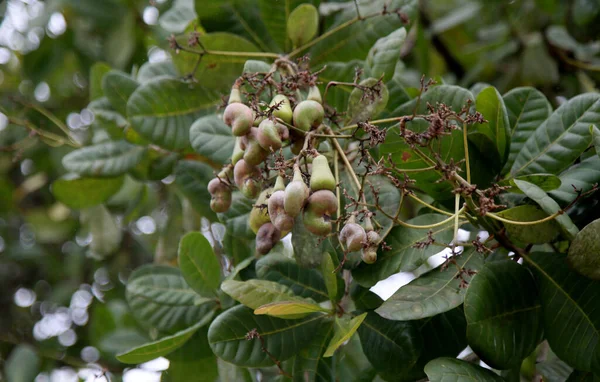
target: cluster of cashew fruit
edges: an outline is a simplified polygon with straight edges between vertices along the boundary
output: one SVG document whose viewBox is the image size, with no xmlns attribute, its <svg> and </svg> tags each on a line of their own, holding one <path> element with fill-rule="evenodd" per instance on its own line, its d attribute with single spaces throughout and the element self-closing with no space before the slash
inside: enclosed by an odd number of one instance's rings
<svg viewBox="0 0 600 382">
<path fill-rule="evenodd" d="M 306 168 L 311 168 L 307 185 L 300 167 L 300 160 L 296 160 L 290 175 L 291 180 L 286 186 L 284 170 L 280 171 L 272 187 L 268 187 L 258 166 L 267 160 L 269 155 L 279 150 L 286 144 L 290 145 L 293 154 L 298 155 L 304 146 L 304 134 L 320 126 L 325 118 L 319 90 L 316 86 L 311 86 L 305 99 L 292 106 L 289 98 L 282 94 L 275 95 L 268 106 L 272 112 L 258 117 L 254 110 L 242 102 L 239 84 L 235 83 L 222 119 L 231 128 L 236 141 L 231 161 L 207 186 L 212 197 L 210 205 L 214 212 L 227 212 L 232 202 L 232 190 L 235 185 L 244 196 L 255 201 L 249 220 L 250 227 L 256 235 L 256 252 L 265 255 L 301 220 L 307 230 L 313 234 L 322 237 L 329 236 L 333 231 L 332 216 L 338 212 L 338 200 L 334 192 L 337 185 L 326 156 L 317 154 Z M 377 248 L 380 240 L 367 217 L 365 228 L 355 222 L 355 218 L 352 214 L 338 235 L 346 253 L 362 250 L 363 262 L 372 263 L 377 259 Z M 307 165 L 311 158 L 304 155 Z"/>
</svg>

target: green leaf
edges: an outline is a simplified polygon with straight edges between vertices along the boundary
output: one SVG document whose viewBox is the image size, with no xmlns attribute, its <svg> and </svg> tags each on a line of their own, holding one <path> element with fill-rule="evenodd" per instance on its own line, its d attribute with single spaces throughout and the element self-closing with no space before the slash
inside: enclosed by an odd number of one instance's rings
<svg viewBox="0 0 600 382">
<path fill-rule="evenodd" d="M 115 141 L 81 148 L 73 151 L 63 157 L 62 161 L 63 165 L 67 170 L 83 176 L 88 176 L 92 177 L 99 176 L 115 177 L 123 174 L 130 170 L 140 163 L 146 154 L 146 148 L 133 145 L 123 141 Z"/>
<path fill-rule="evenodd" d="M 194 150 L 198 153 L 208 158 L 216 163 L 223 164 L 230 160 L 234 148 L 235 140 L 231 132 L 231 128 L 226 125 L 218 115 L 211 115 L 202 117 L 195 121 L 190 128 L 190 142 Z"/>
<path fill-rule="evenodd" d="M 593 374 L 589 372 L 584 372 L 575 370 L 571 373 L 566 381 L 567 382 L 598 382 L 600 379 L 600 377 L 596 376 Z"/>
<path fill-rule="evenodd" d="M 577 369 L 584 371 L 592 371 L 600 337 L 600 312 L 597 308 L 597 302 L 600 297 L 600 283 L 588 279 L 569 269 L 565 255 L 544 252 L 531 254 L 525 257 L 526 263 L 533 273 L 536 279 L 542 304 L 542 314 L 545 336 L 553 351 L 563 360 Z"/>
<path fill-rule="evenodd" d="M 177 77 L 177 71 L 172 61 L 164 61 L 160 62 L 147 62 L 142 65 L 139 70 L 137 74 L 137 81 L 141 83 L 145 83 L 154 79 L 157 77 L 162 76 Z"/>
<path fill-rule="evenodd" d="M 600 219 L 597 219 L 587 225 L 576 235 L 569 248 L 568 255 L 568 263 L 572 268 L 581 274 L 595 280 L 600 280 Z"/>
<path fill-rule="evenodd" d="M 336 373 L 336 369 L 332 358 L 324 358 L 324 351 L 333 333 L 333 323 L 324 323 L 314 335 L 311 343 L 303 349 L 294 357 L 293 362 L 292 369 L 290 373 L 293 377 L 293 382 L 320 381 L 331 381 L 335 380 Z"/>
<path fill-rule="evenodd" d="M 403 322 L 386 320 L 375 313 L 370 312 L 358 329 L 363 351 L 375 369 L 379 372 L 398 374 L 403 374 L 415 365 L 421 353 L 423 344 L 416 322 L 412 321 L 407 321 Z"/>
<path fill-rule="evenodd" d="M 535 281 L 528 270 L 512 260 L 489 262 L 473 278 L 467 290 L 464 305 L 465 314 L 467 321 L 467 338 L 470 346 L 481 358 L 485 363 L 496 369 L 507 369 L 519 367 L 524 359 L 534 350 L 542 338 L 541 311 L 540 301 L 536 291 Z M 515 295 L 514 290 L 522 291 Z"/>
<path fill-rule="evenodd" d="M 160 77 L 139 86 L 131 95 L 127 104 L 127 112 L 132 128 L 147 140 L 167 149 L 178 150 L 186 148 L 189 144 L 189 129 L 193 122 L 202 115 L 210 113 L 220 101 L 219 93 L 202 86 L 183 82 L 177 79 L 166 77 Z"/>
<path fill-rule="evenodd" d="M 502 378 L 491 371 L 471 363 L 453 358 L 442 357 L 430 361 L 425 367 L 425 372 L 431 382 L 463 382 L 467 381 L 480 382 L 504 382 Z"/>
<path fill-rule="evenodd" d="M 335 271 L 335 267 L 332 259 L 330 253 L 323 253 L 323 259 L 321 265 L 321 270 L 326 286 L 330 301 L 337 302 L 338 296 L 338 282 L 337 275 Z"/>
<path fill-rule="evenodd" d="M 207 299 L 199 297 L 194 290 L 190 288 L 177 268 L 155 265 L 146 265 L 135 270 L 129 278 L 126 289 L 126 295 L 127 301 L 135 318 L 146 327 L 154 327 L 164 332 L 171 333 L 187 328 L 201 320 L 216 307 L 215 300 Z"/>
<path fill-rule="evenodd" d="M 421 102 L 417 105 L 418 100 L 414 99 L 395 110 L 392 115 L 412 115 L 414 108 L 418 114 L 428 114 L 427 104 L 434 105 L 438 103 L 443 103 L 457 112 L 469 101 L 475 99 L 470 91 L 461 87 L 448 85 L 433 86 L 421 96 Z M 398 129 L 393 127 L 388 130 L 385 142 L 379 146 L 380 152 L 380 157 L 386 157 L 390 154 L 395 164 L 402 169 L 425 169 L 431 165 L 423 160 L 398 135 Z M 452 187 L 448 182 L 437 182 L 441 177 L 441 173 L 434 171 L 411 173 L 410 178 L 415 181 L 414 186 L 428 194 L 438 201 L 450 199 L 452 195 L 451 191 Z M 436 155 L 441 155 L 441 159 L 447 164 L 453 158 L 455 163 L 464 158 L 463 132 L 458 129 L 441 140 L 439 149 L 435 150 Z M 419 133 L 428 129 L 429 123 L 421 119 L 416 119 L 406 124 L 406 128 Z M 428 148 L 421 148 L 427 157 L 433 157 L 434 153 Z"/>
<path fill-rule="evenodd" d="M 600 129 L 594 125 L 593 125 L 591 126 L 590 127 L 590 133 L 592 134 L 593 144 L 597 155 L 600 156 Z"/>
<path fill-rule="evenodd" d="M 170 336 L 167 336 L 155 341 L 139 346 L 117 355 L 116 358 L 121 362 L 128 364 L 138 364 L 150 361 L 159 357 L 164 356 L 174 351 L 183 345 L 197 332 L 199 328 L 207 324 L 213 319 L 214 311 L 203 317 L 201 321 L 186 329 L 180 331 Z"/>
<path fill-rule="evenodd" d="M 548 49 L 540 32 L 533 32 L 528 34 L 527 38 L 522 42 L 524 42 L 522 50 L 520 66 L 521 68 L 521 78 L 525 80 L 527 84 L 532 84 L 538 86 L 554 84 L 559 81 L 559 72 L 558 65 L 554 58 L 548 53 Z"/>
<path fill-rule="evenodd" d="M 118 250 L 120 246 L 123 234 L 121 228 L 116 219 L 108 210 L 104 205 L 97 205 L 81 211 L 80 219 L 83 224 L 86 225 L 92 237 L 90 245 L 90 255 L 97 258 L 102 259 Z"/>
<path fill-rule="evenodd" d="M 378 79 L 372 78 L 368 78 L 360 82 L 361 86 L 370 88 L 371 90 L 367 92 L 357 87 L 350 93 L 347 110 L 347 124 L 353 124 L 371 119 L 381 113 L 385 108 L 389 99 L 389 93 L 387 88 L 383 82 L 380 83 Z"/>
<path fill-rule="evenodd" d="M 383 302 L 383 301 L 378 295 L 374 293 L 368 288 L 363 287 L 357 283 L 353 283 L 350 290 L 350 295 L 355 305 L 357 310 L 373 310 L 379 307 Z"/>
<path fill-rule="evenodd" d="M 524 175 L 511 179 L 507 181 L 500 182 L 501 185 L 507 185 L 511 186 L 510 192 L 515 193 L 522 194 L 522 191 L 516 186 L 515 180 L 520 180 L 528 182 L 533 184 L 539 187 L 544 191 L 551 191 L 556 189 L 560 187 L 562 183 L 559 177 L 555 175 L 549 174 L 533 174 L 529 175 Z"/>
<path fill-rule="evenodd" d="M 214 176 L 214 170 L 209 166 L 200 162 L 189 160 L 182 160 L 177 163 L 174 170 L 176 178 L 175 182 L 183 194 L 188 198 L 195 210 L 207 218 L 212 221 L 216 220 L 216 215 L 210 208 L 209 203 L 207 203 L 211 198 L 210 194 L 207 189 L 208 183 Z"/>
<path fill-rule="evenodd" d="M 560 201 L 565 205 L 573 201 L 577 196 L 577 192 L 575 192 L 574 187 L 585 192 L 590 190 L 594 184 L 600 182 L 600 157 L 597 155 L 593 155 L 568 169 L 560 174 L 561 186 L 557 189 L 550 192 L 550 196 Z"/>
<path fill-rule="evenodd" d="M 220 377 L 217 363 L 217 359 L 212 352 L 208 341 L 207 328 L 201 328 L 182 346 L 167 356 L 169 362 L 169 366 L 168 370 L 164 371 L 162 377 L 165 382 L 176 382 L 188 380 L 191 378 L 195 381 L 202 382 L 214 382 Z"/>
<path fill-rule="evenodd" d="M 351 319 L 344 317 L 340 318 L 336 316 L 334 330 L 334 335 L 329 343 L 323 357 L 329 357 L 333 356 L 336 350 L 352 337 L 352 336 L 358 329 L 366 317 L 368 313 L 364 313 Z"/>
<path fill-rule="evenodd" d="M 569 377 L 569 375 L 573 372 L 573 368 L 556 356 L 557 355 L 550 348 L 545 360 L 536 364 L 535 365 L 535 371 L 541 375 L 546 381 L 551 382 L 562 382 L 566 381 Z"/>
<path fill-rule="evenodd" d="M 195 11 L 194 0 L 174 0 L 173 5 L 166 12 L 162 14 L 158 20 L 159 25 L 168 32 L 178 34 L 184 32 L 189 24 L 196 19 L 197 16 Z"/>
<path fill-rule="evenodd" d="M 266 315 L 279 318 L 288 319 L 294 319 L 301 318 L 313 313 L 320 312 L 329 312 L 329 310 L 320 306 L 313 302 L 292 300 L 290 301 L 282 301 L 270 303 L 262 306 L 254 310 L 254 315 Z"/>
<path fill-rule="evenodd" d="M 259 278 L 280 283 L 289 287 L 298 296 L 310 298 L 318 302 L 324 301 L 328 299 L 325 282 L 320 274 L 317 270 L 299 267 L 295 261 L 278 253 L 271 252 L 270 254 L 259 259 L 256 265 L 256 271 Z"/>
<path fill-rule="evenodd" d="M 20 344 L 13 349 L 3 365 L 4 369 L 4 375 L 7 379 L 8 382 L 30 382 L 34 380 L 39 372 L 40 363 L 41 363 L 40 359 L 34 348 L 30 345 Z"/>
<path fill-rule="evenodd" d="M 251 369 L 241 368 L 234 365 L 224 361 L 219 358 L 217 359 L 218 367 L 218 377 L 221 382 L 253 382 L 252 373 Z"/>
<path fill-rule="evenodd" d="M 492 141 L 496 143 L 497 149 L 503 162 L 508 158 L 510 143 L 510 128 L 507 110 L 502 97 L 495 88 L 490 86 L 479 93 L 476 99 L 476 110 L 481 113 L 488 122 L 481 124 L 475 124 L 476 130 L 486 134 Z"/>
<path fill-rule="evenodd" d="M 541 125 L 535 131 L 527 140 L 516 158 L 511 170 L 511 176 L 539 173 L 557 174 L 569 167 L 589 145 L 591 139 L 589 129 L 590 124 L 600 124 L 600 94 L 589 93 L 577 96 L 564 103 Z"/>
<path fill-rule="evenodd" d="M 199 48 L 188 48 L 173 57 L 174 63 L 181 75 L 185 75 L 194 74 L 199 83 L 202 84 L 203 89 L 195 90 L 201 95 L 205 92 L 211 91 L 210 100 L 216 100 L 218 104 L 220 100 L 218 93 L 211 92 L 214 90 L 228 91 L 237 77 L 241 74 L 246 59 L 235 55 L 230 56 L 218 55 L 207 55 L 202 58 L 200 64 L 196 65 L 198 61 L 198 54 L 203 51 Z M 229 33 L 217 32 L 200 35 L 199 39 L 205 49 L 216 51 L 257 52 L 259 51 L 254 44 L 242 37 Z M 183 46 L 188 46 L 189 35 L 178 36 L 177 41 Z M 196 53 L 191 53 L 186 50 L 196 51 Z M 196 103 L 192 102 L 191 105 L 195 105 Z"/>
<path fill-rule="evenodd" d="M 530 244 L 543 244 L 553 241 L 560 233 L 560 228 L 554 220 L 550 220 L 541 224 L 529 225 L 524 225 L 505 223 L 503 224 L 510 239 L 521 243 Z M 497 213 L 497 215 L 510 220 L 522 222 L 529 222 L 543 219 L 550 216 L 538 207 L 533 205 L 521 205 Z"/>
<path fill-rule="evenodd" d="M 401 21 L 396 14 L 391 15 L 379 16 L 357 22 L 329 36 L 312 47 L 310 51 L 311 63 L 314 65 L 330 61 L 338 61 L 342 62 L 349 61 L 358 57 L 366 57 L 369 50 L 378 39 L 389 34 L 403 26 Z M 412 21 L 416 15 L 417 9 L 417 1 L 411 0 L 395 0 L 389 1 L 379 0 L 357 1 L 360 14 L 364 16 L 380 13 L 385 4 L 388 10 L 397 9 L 404 14 Z M 335 16 L 332 24 L 325 32 L 330 31 L 344 23 L 356 18 L 356 9 L 352 6 L 348 6 Z"/>
<path fill-rule="evenodd" d="M 427 240 L 429 232 L 432 231 L 432 236 L 437 243 L 449 243 L 453 238 L 453 221 L 441 226 L 430 229 L 415 229 L 398 226 L 393 228 L 385 239 L 386 243 L 393 249 L 378 253 L 378 260 L 373 264 L 362 263 L 352 271 L 353 278 L 360 284 L 366 287 L 370 287 L 374 285 L 380 280 L 384 279 L 400 271 L 411 271 L 416 269 L 427 261 L 427 259 L 440 251 L 439 247 L 431 246 L 424 248 L 415 248 L 415 244 Z M 448 217 L 438 214 L 424 214 L 409 220 L 408 223 L 415 225 L 427 225 L 441 222 Z"/>
<path fill-rule="evenodd" d="M 509 171 L 528 138 L 533 134 L 538 127 L 552 114 L 552 107 L 546 98 L 543 93 L 532 87 L 519 87 L 510 91 L 503 96 L 507 111 L 511 130 L 509 156 L 507 161 L 504 167 L 505 171 Z"/>
<path fill-rule="evenodd" d="M 120 71 L 112 70 L 106 73 L 102 79 L 102 89 L 104 94 L 110 102 L 114 109 L 123 115 L 126 115 L 126 108 L 128 100 L 133 92 L 141 85 L 129 75 Z"/>
<path fill-rule="evenodd" d="M 328 62 L 324 70 L 319 77 L 325 86 L 320 87 L 321 93 L 324 94 L 326 84 L 332 81 L 354 82 L 354 80 L 357 68 L 363 69 L 365 63 L 361 60 L 354 60 L 347 62 Z M 326 103 L 339 110 L 343 110 L 347 107 L 349 96 L 353 89 L 353 87 L 341 85 L 330 87 L 326 95 Z M 394 98 L 390 96 L 390 103 L 394 103 Z"/>
<path fill-rule="evenodd" d="M 466 288 L 460 286 L 461 281 L 458 269 L 452 265 L 441 269 L 434 269 L 412 281 L 398 290 L 376 310 L 378 314 L 387 319 L 405 321 L 431 317 L 457 307 L 462 304 L 465 297 Z M 468 249 L 456 259 L 458 267 L 478 272 L 483 266 L 482 256 L 473 249 Z"/>
<path fill-rule="evenodd" d="M 222 283 L 221 288 L 224 292 L 234 299 L 246 306 L 252 309 L 256 309 L 262 306 L 273 302 L 286 301 L 291 301 L 295 300 L 302 301 L 303 299 L 296 296 L 292 290 L 285 285 L 272 281 L 251 279 L 244 282 L 232 280 L 227 280 Z"/>
<path fill-rule="evenodd" d="M 104 95 L 102 88 L 102 80 L 105 74 L 111 70 L 111 67 L 107 64 L 103 62 L 96 62 L 90 69 L 90 81 L 89 85 L 90 93 L 90 101 L 103 97 Z"/>
<path fill-rule="evenodd" d="M 71 208 L 76 209 L 81 209 L 100 204 L 106 201 L 120 189 L 123 184 L 124 179 L 122 176 L 113 178 L 91 178 L 69 177 L 64 177 L 55 181 L 52 185 L 52 192 L 56 199 Z"/>
<path fill-rule="evenodd" d="M 304 319 L 296 320 L 287 320 L 264 316 L 255 316 L 250 308 L 240 305 L 234 307 L 219 315 L 211 324 L 208 333 L 209 343 L 214 353 L 223 360 L 244 367 L 263 367 L 272 366 L 273 362 L 268 354 L 262 350 L 261 343 L 264 343 L 264 348 L 274 357 L 280 361 L 285 361 L 311 343 L 313 333 L 314 333 L 324 316 L 320 315 L 310 316 Z M 257 332 L 262 340 L 255 338 L 250 340 L 246 339 L 247 334 L 253 330 Z"/>
<path fill-rule="evenodd" d="M 210 244 L 201 232 L 190 232 L 181 238 L 178 251 L 178 259 L 181 272 L 188 285 L 194 289 L 198 294 L 211 298 L 219 287 L 221 279 L 221 268 L 218 260 Z"/>
<path fill-rule="evenodd" d="M 383 81 L 385 82 L 389 81 L 393 77 L 400 54 L 401 48 L 406 38 L 407 34 L 406 29 L 402 27 L 384 37 L 378 39 L 369 51 L 366 60 L 366 65 L 369 70 L 369 75 L 374 78 L 378 79 L 383 76 Z"/>
<path fill-rule="evenodd" d="M 560 206 L 539 187 L 531 183 L 515 179 L 516 184 L 528 197 L 534 201 L 549 215 L 551 215 L 560 211 Z M 579 231 L 567 214 L 560 214 L 554 219 L 561 227 L 570 239 L 574 238 Z"/>
</svg>

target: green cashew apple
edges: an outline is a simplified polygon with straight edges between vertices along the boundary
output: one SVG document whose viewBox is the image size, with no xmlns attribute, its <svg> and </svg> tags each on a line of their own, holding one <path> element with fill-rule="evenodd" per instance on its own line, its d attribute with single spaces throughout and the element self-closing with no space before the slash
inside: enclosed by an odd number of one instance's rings
<svg viewBox="0 0 600 382">
<path fill-rule="evenodd" d="M 324 111 L 323 107 L 320 103 L 313 100 L 304 100 L 296 106 L 293 112 L 293 123 L 295 127 L 306 132 L 310 131 L 313 128 L 320 126 L 324 118 Z"/>
<path fill-rule="evenodd" d="M 363 227 L 356 223 L 353 215 L 346 223 L 340 232 L 339 237 L 340 242 L 342 242 L 348 252 L 354 252 L 359 250 L 363 248 L 363 245 L 367 243 L 367 235 Z"/>
<path fill-rule="evenodd" d="M 282 140 L 289 138 L 289 132 L 286 126 L 268 119 L 264 119 L 260 124 L 256 133 L 256 138 L 259 144 L 262 148 L 268 152 L 278 150 L 282 147 Z"/>
<path fill-rule="evenodd" d="M 284 198 L 284 209 L 286 214 L 294 218 L 299 215 L 305 204 L 309 196 L 309 189 L 303 179 L 298 165 L 294 165 L 294 176 L 292 182 L 289 183 L 285 189 Z"/>
<path fill-rule="evenodd" d="M 273 111 L 273 116 L 282 120 L 287 123 L 292 123 L 293 113 L 290 102 L 287 96 L 280 94 L 274 96 L 269 105 L 271 108 L 275 105 L 279 104 L 278 109 Z"/>
<path fill-rule="evenodd" d="M 318 104 L 322 104 L 322 99 L 320 91 L 318 87 L 316 86 L 311 86 L 309 89 L 308 95 L 307 96 L 307 100 L 311 100 L 320 103 Z"/>
<path fill-rule="evenodd" d="M 295 218 L 287 214 L 284 207 L 285 195 L 285 190 L 283 178 L 280 175 L 277 179 L 273 194 L 268 198 L 268 211 L 270 219 L 274 226 L 282 232 L 289 231 L 293 228 Z"/>
<path fill-rule="evenodd" d="M 210 207 L 214 212 L 219 213 L 226 212 L 231 205 L 232 199 L 232 193 L 229 185 L 226 180 L 225 180 L 218 177 L 211 180 L 208 185 L 208 190 L 211 195 Z"/>
<path fill-rule="evenodd" d="M 260 208 L 264 205 L 267 205 L 268 201 L 267 197 L 273 193 L 273 188 L 269 188 L 262 191 L 258 197 L 250 213 L 249 218 L 249 226 L 254 233 L 256 234 L 262 225 L 271 222 L 268 212 L 268 208 Z"/>
<path fill-rule="evenodd" d="M 334 191 L 336 184 L 335 178 L 331 171 L 327 158 L 323 155 L 319 155 L 313 159 L 312 166 L 312 172 L 310 182 L 310 187 L 313 192 L 315 191 L 324 190 Z"/>
<path fill-rule="evenodd" d="M 308 231 L 319 236 L 327 236 L 332 230 L 331 216 L 337 211 L 337 199 L 334 193 L 328 190 L 320 190 L 313 193 L 309 198 L 303 214 L 303 222 Z"/>
<path fill-rule="evenodd" d="M 231 127 L 233 135 L 238 136 L 243 136 L 247 134 L 250 130 L 253 125 L 254 121 L 254 117 L 253 112 L 249 107 L 242 103 L 230 103 L 226 108 L 223 115 L 223 120 L 225 124 Z"/>
<path fill-rule="evenodd" d="M 231 162 L 234 166 L 240 159 L 242 159 L 244 155 L 244 151 L 241 147 L 241 142 L 242 138 L 240 137 L 236 137 L 235 142 L 234 149 L 231 158 Z"/>
<path fill-rule="evenodd" d="M 255 246 L 256 252 L 262 255 L 269 253 L 272 248 L 277 244 L 281 238 L 281 231 L 275 227 L 272 223 L 264 223 L 259 229 L 256 236 L 256 242 Z"/>
<path fill-rule="evenodd" d="M 234 165 L 234 182 L 243 195 L 250 199 L 256 198 L 260 192 L 261 188 L 261 178 L 260 169 L 247 163 L 243 158 Z"/>
</svg>

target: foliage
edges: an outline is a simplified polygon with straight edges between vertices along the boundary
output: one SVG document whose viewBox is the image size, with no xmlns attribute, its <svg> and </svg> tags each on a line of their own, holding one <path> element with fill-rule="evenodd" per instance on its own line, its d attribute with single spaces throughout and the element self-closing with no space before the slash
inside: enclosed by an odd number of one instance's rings
<svg viewBox="0 0 600 382">
<path fill-rule="evenodd" d="M 597 93 L 600 7 L 595 2 L 454 0 L 449 2 L 408 0 L 306 1 L 295 0 L 135 1 L 58 0 L 21 6 L 32 14 L 27 36 L 40 46 L 9 46 L 7 63 L 0 66 L 0 273 L 1 297 L 0 342 L 3 376 L 9 381 L 24 381 L 68 369 L 113 381 L 123 379 L 131 367 L 162 357 L 169 361 L 162 380 L 251 381 L 257 380 L 442 381 L 594 380 L 600 376 L 600 315 L 598 182 L 600 178 L 600 97 Z M 414 277 L 384 301 L 369 288 L 402 271 Z M 10 0 L 3 26 L 14 22 L 18 0 Z M 55 29 L 62 17 L 67 29 Z"/>
</svg>

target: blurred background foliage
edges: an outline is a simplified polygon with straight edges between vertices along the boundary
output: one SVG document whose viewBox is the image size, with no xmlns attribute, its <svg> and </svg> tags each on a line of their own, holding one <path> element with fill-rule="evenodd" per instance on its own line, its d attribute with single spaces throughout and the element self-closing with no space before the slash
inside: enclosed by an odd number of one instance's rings
<svg viewBox="0 0 600 382">
<path fill-rule="evenodd" d="M 60 161 L 72 148 L 36 133 L 35 128 L 61 135 L 61 126 L 81 143 L 103 138 L 91 132 L 98 128 L 110 134 L 122 126 L 117 116 L 103 113 L 91 103 L 99 95 L 100 79 L 111 67 L 152 77 L 155 68 L 186 74 L 195 66 L 183 52 L 179 54 L 169 48 L 168 37 L 196 29 L 210 49 L 280 51 L 283 43 L 268 33 L 274 26 L 264 15 L 277 12 L 276 6 L 260 0 L 0 0 L 0 313 L 0 369 L 10 381 L 60 381 L 93 380 L 102 373 L 84 367 L 91 361 L 119 375 L 123 367 L 114 358 L 114 354 L 148 340 L 147 334 L 136 325 L 124 301 L 124 281 L 133 269 L 154 259 L 167 263 L 173 259 L 181 232 L 203 228 L 200 214 L 190 207 L 195 202 L 185 197 L 171 175 L 157 182 L 148 181 L 143 168 L 115 181 L 119 191 L 102 206 L 89 209 L 81 216 L 55 200 L 49 185 L 66 173 Z M 495 85 L 501 93 L 518 86 L 534 85 L 544 92 L 555 106 L 578 93 L 597 91 L 600 68 L 600 4 L 593 0 L 421 0 L 401 55 L 401 70 L 396 71 L 400 91 L 392 96 L 411 95 L 422 75 L 466 87 L 476 93 L 487 84 Z M 243 62 L 205 60 L 195 73 L 200 83 L 222 95 L 241 71 Z M 365 57 L 371 45 L 361 45 L 359 36 L 357 42 L 334 54 L 317 57 L 313 63 L 353 69 L 357 64 L 352 58 Z M 354 2 L 314 1 L 321 6 L 321 30 L 326 30 Z M 156 365 L 124 374 L 133 380 L 135 373 L 145 373 L 141 380 L 157 379 Z M 585 210 L 598 201 L 592 198 L 576 212 L 585 220 Z M 221 240 L 219 225 L 212 227 L 213 239 Z M 14 366 L 23 363 L 31 366 L 25 369 Z M 220 31 L 229 35 L 202 34 Z M 380 8 L 384 1 L 375 1 Z"/>
</svg>

